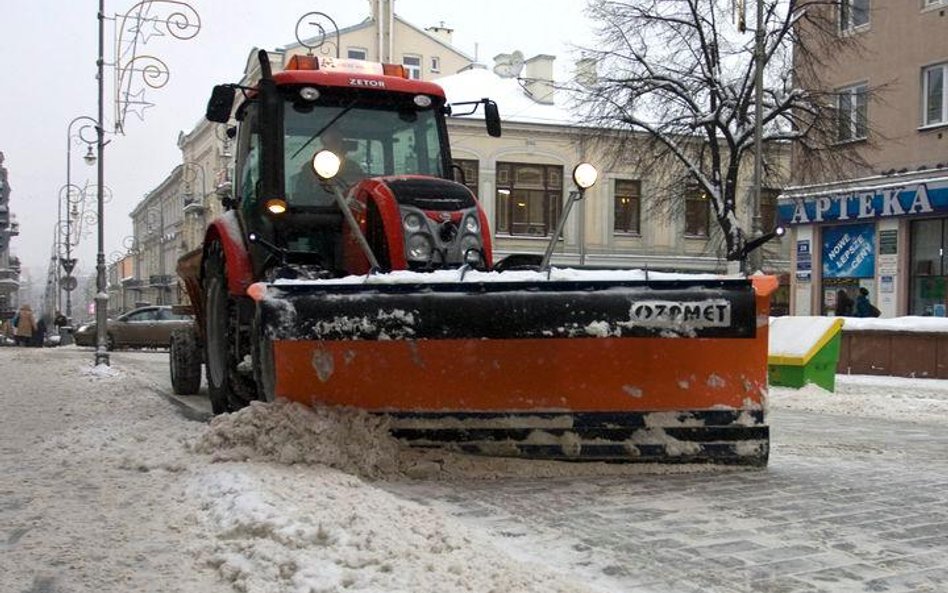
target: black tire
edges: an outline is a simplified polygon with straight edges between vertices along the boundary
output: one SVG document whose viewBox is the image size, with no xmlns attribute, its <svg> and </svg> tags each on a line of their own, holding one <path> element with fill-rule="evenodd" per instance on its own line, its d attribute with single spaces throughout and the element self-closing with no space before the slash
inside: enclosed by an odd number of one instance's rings
<svg viewBox="0 0 948 593">
<path fill-rule="evenodd" d="M 225 257 L 220 243 L 214 242 L 209 247 L 204 261 L 203 280 L 205 303 L 205 364 L 209 396 L 214 414 L 221 414 L 236 410 L 247 405 L 256 395 L 252 379 L 243 377 L 237 370 L 237 365 L 244 357 L 234 349 L 235 335 L 239 330 L 236 301 L 229 295 Z"/>
<path fill-rule="evenodd" d="M 179 329 L 172 332 L 170 340 L 169 355 L 171 381 L 174 393 L 180 395 L 190 395 L 199 393 L 201 382 L 202 358 L 196 334 L 193 329 Z"/>
</svg>

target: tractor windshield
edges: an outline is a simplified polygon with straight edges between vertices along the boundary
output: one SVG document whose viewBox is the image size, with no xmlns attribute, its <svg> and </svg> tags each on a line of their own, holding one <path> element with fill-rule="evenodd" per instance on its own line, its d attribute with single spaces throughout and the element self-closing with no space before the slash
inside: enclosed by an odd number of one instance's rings
<svg viewBox="0 0 948 593">
<path fill-rule="evenodd" d="M 386 97 L 384 93 L 371 98 L 361 94 L 350 94 L 335 101 L 322 99 L 316 104 L 297 100 L 288 102 L 285 112 L 284 140 L 286 183 L 285 191 L 289 203 L 296 206 L 330 206 L 334 204 L 333 197 L 321 185 L 311 167 L 312 158 L 320 149 L 332 150 L 343 162 L 337 178 L 347 188 L 367 177 L 414 174 L 444 177 L 441 133 L 436 108 L 422 109 L 414 105 L 410 97 Z"/>
</svg>

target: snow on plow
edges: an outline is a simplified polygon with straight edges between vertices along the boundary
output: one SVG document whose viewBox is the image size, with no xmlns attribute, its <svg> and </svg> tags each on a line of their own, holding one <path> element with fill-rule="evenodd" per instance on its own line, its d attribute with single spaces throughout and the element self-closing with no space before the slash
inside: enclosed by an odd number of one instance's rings
<svg viewBox="0 0 948 593">
<path fill-rule="evenodd" d="M 261 355 L 260 378 L 267 399 L 281 397 L 308 405 L 317 403 L 356 407 L 389 415 L 394 436 L 414 446 L 445 446 L 471 453 L 566 460 L 693 462 L 766 465 L 769 449 L 769 429 L 765 422 L 767 331 L 768 297 L 776 283 L 772 277 L 748 279 L 646 275 L 642 272 L 553 270 L 550 277 L 541 272 L 467 273 L 461 281 L 459 270 L 422 274 L 408 272 L 320 281 L 278 281 L 255 290 Z"/>
</svg>

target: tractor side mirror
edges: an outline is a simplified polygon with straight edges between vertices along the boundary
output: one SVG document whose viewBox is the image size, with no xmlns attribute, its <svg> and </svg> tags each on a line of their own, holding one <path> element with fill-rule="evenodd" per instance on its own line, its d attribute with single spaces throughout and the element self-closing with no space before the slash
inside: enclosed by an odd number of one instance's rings
<svg viewBox="0 0 948 593">
<path fill-rule="evenodd" d="M 485 100 L 484 104 L 485 112 L 485 122 L 489 136 L 494 137 L 500 137 L 502 132 L 501 129 L 501 122 L 498 108 L 496 102 L 489 100 Z"/>
<path fill-rule="evenodd" d="M 216 85 L 213 89 L 212 94 L 207 106 L 206 113 L 206 119 L 212 122 L 221 123 L 226 123 L 229 121 L 236 94 L 236 88 L 232 85 Z"/>
</svg>

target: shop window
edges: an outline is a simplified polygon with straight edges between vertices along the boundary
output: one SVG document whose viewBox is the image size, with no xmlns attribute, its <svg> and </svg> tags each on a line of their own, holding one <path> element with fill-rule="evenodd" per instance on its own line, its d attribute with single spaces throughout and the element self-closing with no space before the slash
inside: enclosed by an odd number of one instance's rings
<svg viewBox="0 0 948 593">
<path fill-rule="evenodd" d="M 637 180 L 616 180 L 614 198 L 614 233 L 640 234 L 640 226 L 641 182 Z"/>
<path fill-rule="evenodd" d="M 686 237 L 705 238 L 709 237 L 710 207 L 710 203 L 704 191 L 696 187 L 692 187 L 687 190 L 685 196 L 685 226 L 684 233 Z"/>
<path fill-rule="evenodd" d="M 497 163 L 497 191 L 496 195 L 497 211 L 496 232 L 517 236 L 545 237 L 550 235 L 557 221 L 560 212 L 563 192 L 562 185 L 563 170 L 561 166 L 512 163 Z"/>
<path fill-rule="evenodd" d="M 909 315 L 944 316 L 948 304 L 948 266 L 945 261 L 945 250 L 948 245 L 948 227 L 944 219 L 912 221 L 911 228 L 910 304 Z"/>
<path fill-rule="evenodd" d="M 837 139 L 842 142 L 864 139 L 867 137 L 868 125 L 868 89 L 866 84 L 861 84 L 839 90 L 837 98 Z"/>
<path fill-rule="evenodd" d="M 931 125 L 948 123 L 948 85 L 945 84 L 948 77 L 948 64 L 940 64 L 923 69 L 923 103 L 924 125 Z"/>
<path fill-rule="evenodd" d="M 347 57 L 350 59 L 367 60 L 367 50 L 363 48 L 353 47 L 348 47 L 347 50 Z"/>
<path fill-rule="evenodd" d="M 839 7 L 839 19 L 840 31 L 844 32 L 851 31 L 861 26 L 869 24 L 869 14 L 870 0 L 841 0 Z"/>
<path fill-rule="evenodd" d="M 422 60 L 420 56 L 414 55 L 404 55 L 402 63 L 410 79 L 421 79 L 421 66 Z"/>
<path fill-rule="evenodd" d="M 472 159 L 455 159 L 454 162 L 457 166 L 454 170 L 455 181 L 462 183 L 470 189 L 476 196 L 478 189 L 479 161 Z"/>
</svg>

